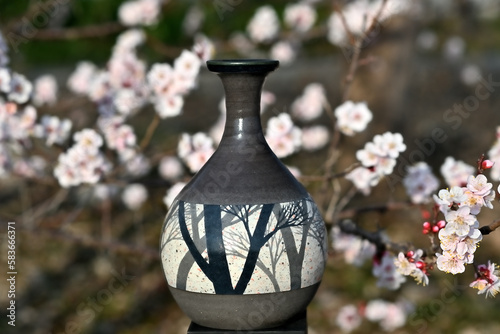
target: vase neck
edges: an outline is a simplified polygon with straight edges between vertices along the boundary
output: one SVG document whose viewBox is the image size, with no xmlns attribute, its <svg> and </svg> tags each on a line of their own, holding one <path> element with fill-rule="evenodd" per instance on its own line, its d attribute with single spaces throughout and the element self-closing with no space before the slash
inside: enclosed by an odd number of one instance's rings
<svg viewBox="0 0 500 334">
<path fill-rule="evenodd" d="M 260 114 L 260 102 L 262 89 L 267 73 L 219 73 L 225 91 L 226 107 L 226 122 L 223 137 L 223 141 L 228 138 L 237 139 L 243 139 L 248 136 L 262 136 L 262 128 Z"/>
</svg>

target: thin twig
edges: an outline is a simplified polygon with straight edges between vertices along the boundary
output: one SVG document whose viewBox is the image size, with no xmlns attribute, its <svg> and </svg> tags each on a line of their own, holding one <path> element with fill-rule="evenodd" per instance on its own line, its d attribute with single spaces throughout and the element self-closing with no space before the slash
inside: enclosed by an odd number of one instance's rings
<svg viewBox="0 0 500 334">
<path fill-rule="evenodd" d="M 143 151 L 149 144 L 154 134 L 154 133 L 158 126 L 160 122 L 160 118 L 158 114 L 156 112 L 153 118 L 153 119 L 149 125 L 143 138 L 139 146 L 140 151 Z"/>
<path fill-rule="evenodd" d="M 494 231 L 498 228 L 500 227 L 500 219 L 498 220 L 497 220 L 488 225 L 479 228 L 479 230 L 483 235 L 487 235 Z"/>
</svg>

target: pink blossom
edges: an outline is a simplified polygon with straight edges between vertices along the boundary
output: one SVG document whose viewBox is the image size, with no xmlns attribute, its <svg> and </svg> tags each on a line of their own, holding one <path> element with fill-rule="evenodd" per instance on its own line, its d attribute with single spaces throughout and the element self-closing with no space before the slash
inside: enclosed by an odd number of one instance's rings
<svg viewBox="0 0 500 334">
<path fill-rule="evenodd" d="M 44 115 L 41 119 L 41 122 L 34 128 L 35 136 L 47 139 L 46 140 L 46 145 L 51 146 L 55 143 L 60 144 L 64 143 L 68 137 L 72 126 L 72 122 L 68 119 L 64 119 L 62 120 L 55 116 Z"/>
<path fill-rule="evenodd" d="M 439 182 L 432 172 L 430 167 L 427 163 L 423 162 L 419 162 L 411 166 L 407 166 L 407 174 L 403 180 L 403 185 L 405 186 L 407 193 L 410 197 L 412 202 L 416 204 L 420 204 L 429 202 L 432 193 L 437 190 L 439 186 Z"/>
<path fill-rule="evenodd" d="M 282 158 L 292 154 L 300 148 L 301 144 L 301 130 L 294 125 L 289 115 L 285 113 L 282 113 L 277 116 L 269 119 L 265 137 L 270 147 L 279 158 Z"/>
<path fill-rule="evenodd" d="M 447 223 L 445 229 L 447 233 L 454 233 L 462 237 L 468 235 L 471 229 L 477 224 L 477 220 L 475 216 L 470 213 L 470 207 L 464 206 L 455 211 L 450 211 L 445 214 L 445 219 Z"/>
<path fill-rule="evenodd" d="M 295 4 L 289 4 L 285 7 L 284 16 L 284 20 L 287 25 L 291 28 L 297 31 L 301 32 L 305 32 L 309 30 L 313 26 L 315 22 L 317 17 L 316 12 L 313 7 L 305 3 L 297 3 Z"/>
<path fill-rule="evenodd" d="M 374 256 L 376 249 L 374 245 L 368 241 L 360 238 L 356 236 L 349 234 L 343 233 L 338 226 L 334 226 L 331 231 L 331 235 L 332 243 L 334 250 L 338 252 L 342 252 L 346 263 L 351 264 L 355 266 L 359 266 L 363 265 L 366 260 L 370 259 Z"/>
<path fill-rule="evenodd" d="M 103 144 L 103 139 L 95 130 L 87 128 L 75 133 L 73 136 L 74 141 L 76 146 L 77 145 L 90 154 L 94 155 L 98 153 L 99 149 Z"/>
<path fill-rule="evenodd" d="M 478 265 L 476 269 L 476 278 L 470 285 L 470 287 L 478 289 L 478 294 L 485 294 L 487 298 L 490 296 L 495 297 L 500 291 L 500 278 L 499 280 L 500 272 L 496 264 L 489 261 L 487 265 L 483 264 Z"/>
<path fill-rule="evenodd" d="M 136 210 L 140 209 L 148 197 L 148 191 L 144 185 L 137 183 L 127 185 L 122 194 L 122 200 L 128 209 L 132 210 Z"/>
<path fill-rule="evenodd" d="M 160 162 L 158 167 L 158 171 L 160 175 L 163 179 L 171 181 L 176 180 L 182 175 L 184 171 L 181 163 L 178 158 L 171 156 L 167 156 L 162 158 Z"/>
<path fill-rule="evenodd" d="M 437 265 L 438 269 L 445 272 L 454 274 L 463 273 L 465 270 L 465 263 L 464 258 L 457 254 L 452 252 L 444 251 L 443 254 L 436 254 L 437 258 Z"/>
<path fill-rule="evenodd" d="M 259 43 L 268 42 L 275 38 L 279 31 L 279 20 L 277 14 L 271 5 L 266 5 L 258 8 L 248 24 L 247 31 L 251 39 L 255 42 Z"/>
<path fill-rule="evenodd" d="M 171 188 L 167 190 L 166 194 L 163 199 L 164 203 L 167 208 L 170 208 L 178 194 L 179 194 L 186 185 L 187 184 L 183 182 L 179 182 L 175 184 L 171 187 Z"/>
<path fill-rule="evenodd" d="M 467 164 L 462 161 L 458 161 L 451 157 L 447 157 L 440 170 L 448 186 L 452 187 L 455 186 L 462 186 L 466 185 L 469 175 L 474 174 L 475 168 Z"/>
<path fill-rule="evenodd" d="M 174 117 L 180 115 L 184 104 L 184 100 L 182 96 L 178 95 L 169 95 L 163 96 L 156 97 L 154 106 L 156 111 L 160 118 L 164 119 L 170 117 Z"/>
<path fill-rule="evenodd" d="M 280 65 L 286 65 L 292 63 L 296 56 L 296 52 L 290 43 L 286 41 L 279 41 L 273 45 L 270 51 L 271 58 L 276 59 L 280 61 Z"/>
<path fill-rule="evenodd" d="M 480 196 L 484 196 L 490 193 L 490 191 L 492 188 L 492 183 L 489 183 L 486 177 L 482 174 L 481 174 L 477 176 L 477 177 L 473 175 L 470 175 L 467 180 L 467 189 L 468 189 L 476 195 Z"/>
<path fill-rule="evenodd" d="M 377 185 L 380 179 L 380 175 L 368 168 L 362 167 L 357 167 L 346 175 L 345 178 L 350 181 L 354 183 L 355 187 L 362 192 L 365 196 L 370 194 L 371 188 Z"/>
<path fill-rule="evenodd" d="M 321 149 L 329 142 L 330 136 L 328 129 L 324 126 L 320 125 L 316 125 L 318 126 L 304 127 L 302 130 L 302 147 L 307 151 L 315 151 Z"/>
<path fill-rule="evenodd" d="M 146 175 L 150 171 L 151 165 L 149 159 L 143 154 L 139 152 L 134 148 L 127 148 L 119 152 L 119 156 L 120 162 L 125 168 L 126 173 L 134 177 L 140 177 Z"/>
<path fill-rule="evenodd" d="M 57 98 L 57 92 L 58 86 L 55 77 L 52 75 L 43 75 L 35 80 L 35 86 L 34 91 L 33 102 L 35 105 L 52 104 L 56 102 Z"/>
<path fill-rule="evenodd" d="M 59 155 L 58 162 L 54 170 L 54 175 L 58 180 L 60 185 L 65 188 L 79 185 L 85 183 L 96 184 L 102 176 L 108 173 L 111 169 L 111 165 L 103 155 L 99 152 L 93 152 L 85 150 L 80 145 L 76 144 L 63 153 Z"/>
<path fill-rule="evenodd" d="M 31 83 L 24 75 L 17 73 L 12 73 L 10 83 L 11 87 L 7 96 L 8 100 L 20 104 L 22 104 L 26 102 L 30 99 L 33 88 Z"/>
<path fill-rule="evenodd" d="M 386 315 L 379 323 L 382 329 L 388 332 L 392 332 L 398 328 L 403 327 L 406 322 L 407 315 L 404 308 L 402 306 L 395 303 L 389 303 L 388 307 L 387 305 Z"/>
<path fill-rule="evenodd" d="M 413 271 L 417 269 L 415 262 L 413 261 L 410 262 L 409 260 L 403 252 L 400 252 L 394 262 L 398 272 L 403 275 L 405 276 L 409 276 Z"/>
<path fill-rule="evenodd" d="M 149 85 L 154 92 L 159 95 L 165 93 L 172 82 L 174 78 L 173 73 L 173 69 L 169 64 L 165 63 L 157 63 L 152 66 L 150 70 L 147 74 L 147 80 Z"/>
<path fill-rule="evenodd" d="M 208 136 L 204 133 L 199 132 L 192 136 L 184 133 L 181 138 L 178 144 L 178 155 L 188 167 L 192 173 L 198 172 L 201 168 L 208 160 L 214 152 L 213 144 L 213 140 Z"/>
<path fill-rule="evenodd" d="M 400 285 L 406 281 L 405 277 L 396 270 L 396 266 L 394 262 L 395 257 L 387 252 L 385 252 L 381 258 L 374 261 L 372 273 L 377 279 L 377 286 L 386 288 L 390 290 L 397 290 L 400 286 Z"/>
<path fill-rule="evenodd" d="M 175 59 L 174 64 L 174 71 L 179 74 L 180 77 L 187 79 L 194 80 L 198 74 L 201 64 L 201 60 L 196 54 L 191 51 L 183 50 L 180 56 Z"/>
<path fill-rule="evenodd" d="M 436 204 L 440 206 L 440 211 L 446 214 L 450 209 L 453 204 L 454 203 L 458 205 L 468 200 L 467 196 L 464 192 L 464 188 L 457 186 L 452 186 L 450 190 L 446 189 L 442 189 L 439 191 L 437 197 L 435 194 L 433 197 Z"/>
<path fill-rule="evenodd" d="M 67 84 L 68 88 L 72 91 L 79 94 L 87 94 L 90 90 L 93 79 L 97 72 L 97 67 L 90 62 L 86 61 L 83 62 L 79 62 L 75 70 L 68 79 Z"/>
<path fill-rule="evenodd" d="M 336 319 L 336 323 L 340 328 L 344 332 L 348 333 L 356 329 L 361 325 L 362 319 L 359 311 L 356 306 L 352 305 L 346 305 L 341 308 L 338 313 Z"/>
<path fill-rule="evenodd" d="M 211 40 L 207 37 L 204 35 L 199 34 L 195 37 L 194 46 L 193 44 L 192 50 L 198 57 L 202 62 L 205 62 L 213 57 L 215 53 L 215 47 Z"/>
<path fill-rule="evenodd" d="M 310 121 L 315 119 L 319 117 L 323 111 L 323 107 L 326 101 L 325 93 L 324 88 L 321 84 L 317 83 L 311 83 L 305 87 L 302 95 L 294 101 L 291 107 L 291 111 L 292 115 L 300 120 L 305 121 Z"/>
<path fill-rule="evenodd" d="M 384 155 L 394 159 L 398 157 L 400 153 L 406 151 L 406 145 L 404 144 L 402 135 L 398 133 L 385 132 L 385 133 L 381 135 L 377 135 L 373 138 L 373 142 L 377 145 L 384 154 Z"/>
<path fill-rule="evenodd" d="M 351 101 L 346 101 L 335 109 L 334 113 L 337 119 L 337 126 L 342 133 L 349 136 L 352 136 L 357 133 L 364 131 L 367 125 L 372 119 L 372 113 L 368 108 L 365 102 L 355 103 Z"/>
<path fill-rule="evenodd" d="M 160 0 L 137 0 L 133 1 L 127 1 L 122 4 L 121 5 L 118 10 L 118 16 L 121 23 L 127 26 L 131 26 L 142 25 L 149 26 L 157 23 L 159 14 L 160 14 L 161 4 Z"/>
<path fill-rule="evenodd" d="M 11 75 L 8 69 L 0 67 L 0 91 L 5 93 L 9 93 L 11 89 Z"/>
<path fill-rule="evenodd" d="M 134 52 L 134 49 L 138 47 L 139 45 L 143 44 L 146 38 L 144 31 L 140 29 L 129 29 L 119 35 L 113 48 L 113 56 L 121 54 L 121 53 Z"/>
</svg>

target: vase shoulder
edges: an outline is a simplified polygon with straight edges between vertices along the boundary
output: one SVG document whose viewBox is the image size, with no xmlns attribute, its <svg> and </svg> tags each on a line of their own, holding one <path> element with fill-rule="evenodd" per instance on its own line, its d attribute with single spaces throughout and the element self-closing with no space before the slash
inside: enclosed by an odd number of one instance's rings
<svg viewBox="0 0 500 334">
<path fill-rule="evenodd" d="M 283 202 L 298 200 L 308 196 L 307 190 L 301 185 L 282 162 L 278 159 L 264 141 L 254 145 L 235 142 L 226 144 L 218 149 L 205 165 L 189 183 L 179 195 L 178 199 L 194 203 L 219 204 L 257 204 Z"/>
</svg>

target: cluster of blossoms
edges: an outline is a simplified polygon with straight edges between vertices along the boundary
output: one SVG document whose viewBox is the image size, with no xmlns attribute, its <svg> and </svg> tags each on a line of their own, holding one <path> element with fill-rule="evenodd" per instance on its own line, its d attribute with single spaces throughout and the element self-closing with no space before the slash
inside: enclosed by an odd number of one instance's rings
<svg viewBox="0 0 500 334">
<path fill-rule="evenodd" d="M 424 286 L 428 285 L 428 265 L 423 258 L 423 250 L 419 249 L 415 251 L 409 251 L 406 253 L 400 252 L 394 262 L 398 272 L 404 276 L 409 276 L 413 277 L 418 284 L 422 284 Z"/>
<path fill-rule="evenodd" d="M 500 271 L 497 266 L 497 265 L 488 261 L 488 264 L 481 264 L 476 267 L 475 279 L 470 285 L 470 287 L 478 289 L 478 294 L 486 294 L 486 297 L 490 296 L 494 296 L 500 292 Z"/>
<path fill-rule="evenodd" d="M 41 156 L 34 155 L 30 157 L 24 151 L 32 146 L 31 138 L 37 137 L 46 139 L 46 143 L 49 147 L 55 143 L 62 144 L 67 138 L 72 125 L 70 120 L 61 120 L 54 116 L 44 115 L 37 124 L 37 110 L 29 102 L 39 105 L 47 103 L 53 103 L 56 98 L 55 92 L 57 85 L 53 76 L 43 76 L 35 81 L 35 86 L 22 74 L 12 71 L 9 67 L 8 49 L 2 35 L 0 33 L 0 177 L 6 177 L 12 173 L 20 176 L 31 177 L 42 177 L 47 163 Z"/>
<path fill-rule="evenodd" d="M 392 17 L 396 15 L 407 13 L 411 8 L 411 2 L 403 0 L 390 0 L 385 3 L 381 0 L 372 1 L 366 0 L 357 0 L 344 5 L 341 12 L 336 11 L 331 14 L 328 23 L 328 39 L 332 44 L 343 47 L 349 43 L 349 33 L 355 36 L 365 37 L 364 35 L 367 29 L 373 24 L 380 24 Z M 384 9 L 378 17 L 377 15 L 380 9 L 384 3 Z"/>
<path fill-rule="evenodd" d="M 112 166 L 100 150 L 104 142 L 101 136 L 93 129 L 83 129 L 73 135 L 74 145 L 65 152 L 59 155 L 58 162 L 54 170 L 54 174 L 62 187 L 76 186 L 84 183 L 95 184 L 105 175 L 110 171 Z"/>
<path fill-rule="evenodd" d="M 396 160 L 401 152 L 406 151 L 406 146 L 403 142 L 402 134 L 387 132 L 381 135 L 376 135 L 371 142 L 366 143 L 363 149 L 356 152 L 356 156 L 362 166 L 356 168 L 345 177 L 352 181 L 356 187 L 365 194 L 369 194 L 373 186 L 377 185 L 380 180 L 383 176 L 391 174 L 396 164 Z"/>
<path fill-rule="evenodd" d="M 287 39 L 286 37 L 280 35 L 280 21 L 274 8 L 270 5 L 266 5 L 258 8 L 246 27 L 248 37 L 242 33 L 237 33 L 232 36 L 231 41 L 238 52 L 248 57 L 249 54 L 255 53 L 256 44 L 263 44 L 270 45 L 269 49 L 270 57 L 274 59 L 278 59 L 282 65 L 290 64 L 296 57 L 297 52 L 300 47 L 300 39 L 294 38 Z M 298 2 L 300 3 L 289 4 L 285 7 L 283 20 L 285 27 L 289 29 L 293 34 L 302 36 L 309 32 L 314 25 L 317 19 L 317 12 L 310 2 Z"/>
<path fill-rule="evenodd" d="M 87 96 L 97 104 L 100 115 L 97 122 L 99 129 L 104 136 L 106 146 L 117 153 L 120 162 L 127 174 L 138 177 L 150 171 L 150 162 L 138 149 L 137 138 L 132 127 L 126 123 L 127 119 L 149 103 L 153 105 L 157 114 L 161 119 L 177 116 L 181 113 L 184 101 L 184 96 L 196 87 L 196 81 L 202 62 L 208 59 L 213 53 L 213 45 L 203 36 L 199 37 L 191 50 L 185 50 L 174 61 L 173 66 L 166 63 L 156 63 L 147 71 L 145 63 L 136 56 L 136 49 L 146 40 L 143 30 L 134 29 L 123 32 L 118 38 L 109 61 L 105 70 L 100 70 L 90 62 L 81 62 L 68 80 L 68 86 L 73 92 Z M 141 0 L 134 2 L 130 2 L 123 5 L 146 6 L 149 1 Z M 191 169 L 196 169 L 194 159 L 190 159 Z M 158 6 L 160 1 L 154 1 Z"/>
<path fill-rule="evenodd" d="M 404 326 L 408 316 L 414 307 L 403 301 L 395 302 L 391 302 L 380 299 L 374 299 L 358 307 L 352 304 L 343 306 L 339 311 L 336 318 L 336 323 L 344 333 L 348 333 L 357 329 L 362 323 L 363 317 L 372 322 L 378 323 L 382 330 L 388 332 L 392 332 L 395 330 Z"/>
<path fill-rule="evenodd" d="M 437 254 L 437 265 L 438 269 L 455 274 L 464 272 L 466 264 L 473 263 L 474 253 L 477 247 L 477 243 L 482 240 L 482 236 L 476 216 L 484 206 L 492 209 L 492 202 L 495 197 L 495 192 L 492 188 L 492 184 L 488 182 L 486 176 L 480 174 L 477 176 L 471 175 L 469 176 L 465 187 L 454 186 L 449 189 L 443 189 L 439 191 L 438 196 L 434 196 L 435 201 L 444 215 L 446 223 L 445 227 L 439 231 L 440 246 L 443 251 L 442 254 Z"/>
</svg>

